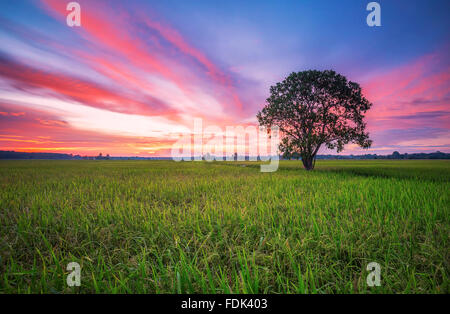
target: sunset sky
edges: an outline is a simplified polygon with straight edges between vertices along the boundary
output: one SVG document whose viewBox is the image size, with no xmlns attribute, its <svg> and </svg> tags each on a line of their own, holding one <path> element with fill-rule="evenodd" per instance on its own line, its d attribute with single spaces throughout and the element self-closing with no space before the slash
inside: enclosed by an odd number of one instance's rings
<svg viewBox="0 0 450 314">
<path fill-rule="evenodd" d="M 0 150 L 71 153 L 85 155 L 109 154 L 113 156 L 169 156 L 175 134 L 193 128 L 193 118 L 202 118 L 205 126 L 257 125 L 256 114 L 263 106 L 271 85 L 283 79 L 291 72 L 312 69 L 333 69 L 361 85 L 367 99 L 374 104 L 367 116 L 368 130 L 374 142 L 372 149 L 364 150 L 349 144 L 343 154 L 391 153 L 395 150 L 404 153 L 441 151 L 450 152 L 450 1 L 381 1 L 381 27 L 368 27 L 366 21 L 368 0 L 329 1 L 323 0 L 309 1 L 239 0 L 77 1 L 81 6 L 81 27 L 69 27 L 66 23 L 66 5 L 71 1 L 57 0 L 30 1 L 0 1 Z"/>
</svg>

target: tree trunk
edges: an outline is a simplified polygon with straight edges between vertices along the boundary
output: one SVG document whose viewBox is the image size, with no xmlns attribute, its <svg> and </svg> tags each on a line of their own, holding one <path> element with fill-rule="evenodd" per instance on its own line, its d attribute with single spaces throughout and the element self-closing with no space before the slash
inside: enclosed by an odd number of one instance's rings
<svg viewBox="0 0 450 314">
<path fill-rule="evenodd" d="M 302 157 L 302 162 L 305 169 L 309 171 L 314 169 L 314 157 L 310 156 L 311 157 Z"/>
<path fill-rule="evenodd" d="M 304 154 L 307 156 L 302 156 L 302 161 L 305 169 L 309 171 L 314 169 L 315 165 L 316 158 L 318 151 L 321 146 L 321 144 L 319 144 L 313 151 L 312 155 L 310 155 Z"/>
</svg>

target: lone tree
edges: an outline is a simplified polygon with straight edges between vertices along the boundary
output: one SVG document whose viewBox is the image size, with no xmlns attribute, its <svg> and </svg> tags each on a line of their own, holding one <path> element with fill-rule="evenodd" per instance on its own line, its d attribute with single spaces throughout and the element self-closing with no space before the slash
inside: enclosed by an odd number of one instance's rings
<svg viewBox="0 0 450 314">
<path fill-rule="evenodd" d="M 291 74 L 283 81 L 270 88 L 270 96 L 266 101 L 265 107 L 256 115 L 260 125 L 269 128 L 273 126 L 278 126 L 281 134 L 281 141 L 279 148 L 284 156 L 292 156 L 297 154 L 301 157 L 305 170 L 313 170 L 317 153 L 322 145 L 330 149 L 335 149 L 339 152 L 343 150 L 345 144 L 355 143 L 364 148 L 369 148 L 372 142 L 369 138 L 369 134 L 365 132 L 366 124 L 363 120 L 366 112 L 372 105 L 362 94 L 359 84 L 349 81 L 343 76 L 331 70 L 321 71 L 310 70 Z"/>
</svg>

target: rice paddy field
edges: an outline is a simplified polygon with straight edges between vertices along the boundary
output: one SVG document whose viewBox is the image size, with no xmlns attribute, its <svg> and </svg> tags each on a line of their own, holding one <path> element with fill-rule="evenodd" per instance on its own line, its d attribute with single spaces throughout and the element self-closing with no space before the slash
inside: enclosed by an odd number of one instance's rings
<svg viewBox="0 0 450 314">
<path fill-rule="evenodd" d="M 303 171 L 300 161 L 281 161 L 279 170 L 273 173 L 261 173 L 256 162 L 95 161 L 36 161 L 0 161 L 0 293 L 431 293 L 449 293 L 450 178 L 450 161 L 426 160 L 318 161 L 314 172 Z M 71 261 L 81 264 L 81 287 L 68 287 L 66 267 Z M 381 286 L 368 287 L 366 265 L 375 261 L 381 265 Z"/>
</svg>

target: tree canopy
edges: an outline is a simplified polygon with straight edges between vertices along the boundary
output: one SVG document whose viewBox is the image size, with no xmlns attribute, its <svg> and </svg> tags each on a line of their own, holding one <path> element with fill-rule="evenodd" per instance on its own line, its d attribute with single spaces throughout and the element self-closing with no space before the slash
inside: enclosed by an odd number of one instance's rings
<svg viewBox="0 0 450 314">
<path fill-rule="evenodd" d="M 321 71 L 309 70 L 301 72 L 292 73 L 283 81 L 270 88 L 270 95 L 264 107 L 257 115 L 259 124 L 270 129 L 273 126 L 278 126 L 281 133 L 281 141 L 279 148 L 285 157 L 296 155 L 301 157 L 305 169 L 310 170 L 314 168 L 316 156 L 320 148 L 324 146 L 330 149 L 335 149 L 339 152 L 343 150 L 345 144 L 354 143 L 364 148 L 369 148 L 372 142 L 369 138 L 369 134 L 365 131 L 366 125 L 364 121 L 365 114 L 372 104 L 363 96 L 359 84 L 347 80 L 346 77 L 331 70 Z"/>
</svg>

